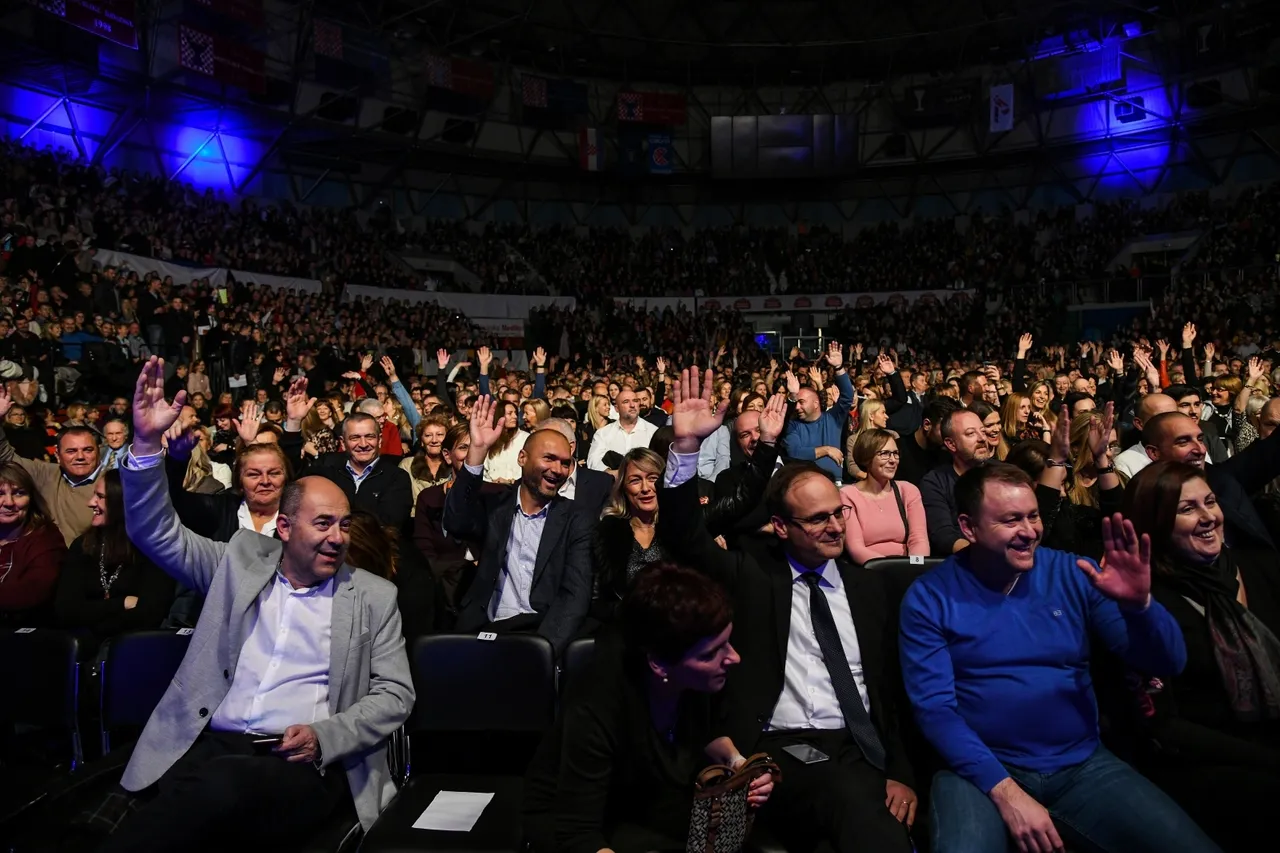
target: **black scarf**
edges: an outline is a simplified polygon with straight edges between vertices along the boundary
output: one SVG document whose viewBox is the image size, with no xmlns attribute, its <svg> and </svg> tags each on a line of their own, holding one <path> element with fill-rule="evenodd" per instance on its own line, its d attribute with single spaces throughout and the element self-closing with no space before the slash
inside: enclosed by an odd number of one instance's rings
<svg viewBox="0 0 1280 853">
<path fill-rule="evenodd" d="M 1237 601 L 1239 585 L 1237 565 L 1225 548 L 1212 564 L 1175 563 L 1167 577 L 1168 584 L 1176 592 L 1203 609 L 1213 645 L 1214 656 L 1232 709 L 1241 721 L 1280 719 L 1280 639 L 1251 612 Z"/>
</svg>

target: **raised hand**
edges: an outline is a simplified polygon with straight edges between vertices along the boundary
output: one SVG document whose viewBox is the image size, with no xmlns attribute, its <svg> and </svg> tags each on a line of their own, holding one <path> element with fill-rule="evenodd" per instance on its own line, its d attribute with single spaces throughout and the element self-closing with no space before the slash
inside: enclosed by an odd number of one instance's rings
<svg viewBox="0 0 1280 853">
<path fill-rule="evenodd" d="M 1197 336 L 1197 330 L 1195 324 L 1187 322 L 1182 329 L 1182 349 L 1191 349 Z"/>
<path fill-rule="evenodd" d="M 1247 366 L 1247 382 L 1251 384 L 1256 382 L 1262 376 L 1264 371 L 1262 360 L 1255 356 L 1249 359 Z M 0 417 L 4 413 L 0 411 Z"/>
<path fill-rule="evenodd" d="M 187 411 L 185 406 L 182 415 L 166 430 L 163 441 L 168 455 L 176 460 L 188 460 L 194 448 L 199 442 L 199 436 L 191 426 L 196 419 L 193 409 L 189 416 L 185 416 Z"/>
<path fill-rule="evenodd" d="M 533 362 L 536 368 L 540 370 L 545 369 L 547 358 L 547 354 L 544 348 L 539 347 L 535 349 L 532 358 Z"/>
<path fill-rule="evenodd" d="M 811 384 L 815 390 L 820 390 L 823 386 L 823 378 L 821 369 L 817 365 L 813 365 L 808 368 L 807 372 Z"/>
<path fill-rule="evenodd" d="M 486 394 L 475 401 L 469 420 L 469 431 L 471 442 L 467 463 L 473 465 L 482 465 L 491 446 L 498 440 L 504 429 L 504 422 L 494 423 L 494 414 L 499 404 Z"/>
<path fill-rule="evenodd" d="M 1213 359 L 1216 352 L 1216 347 L 1214 343 L 1210 341 L 1205 343 L 1203 348 L 1206 361 L 1210 361 Z"/>
<path fill-rule="evenodd" d="M 1160 357 L 1161 361 L 1167 360 L 1167 356 L 1170 345 L 1168 341 L 1162 338 L 1156 340 L 1156 346 L 1160 352 Z"/>
<path fill-rule="evenodd" d="M 436 356 L 438 368 L 439 371 L 444 371 L 448 366 L 450 359 L 450 354 L 447 349 L 442 347 L 437 350 Z"/>
<path fill-rule="evenodd" d="M 699 370 L 695 367 L 683 370 L 679 380 L 673 383 L 672 396 L 674 403 L 672 413 L 672 425 L 675 437 L 670 449 L 676 452 L 685 453 L 697 452 L 703 439 L 714 433 L 722 424 L 729 400 L 720 401 L 713 409 L 714 371 L 708 368 L 700 381 Z"/>
<path fill-rule="evenodd" d="M 828 346 L 826 357 L 827 362 L 835 369 L 841 368 L 843 364 L 843 347 L 837 342 L 833 341 Z"/>
<path fill-rule="evenodd" d="M 861 361 L 862 356 L 864 349 L 864 345 L 860 342 L 854 344 L 854 352 L 856 361 Z"/>
<path fill-rule="evenodd" d="M 134 429 L 133 452 L 139 456 L 152 455 L 162 451 L 162 436 L 177 420 L 186 400 L 186 390 L 180 390 L 171 403 L 166 401 L 164 393 L 164 361 L 152 355 L 145 363 L 136 383 L 133 404 L 133 421 Z"/>
<path fill-rule="evenodd" d="M 800 388 L 799 380 L 793 372 L 789 370 L 784 373 L 787 390 L 789 396 L 793 397 L 799 392 Z"/>
<path fill-rule="evenodd" d="M 256 438 L 260 425 L 261 412 L 257 403 L 253 400 L 245 400 L 242 405 L 240 419 L 232 419 L 232 423 L 238 434 L 244 444 L 252 444 Z"/>
<path fill-rule="evenodd" d="M 1110 349 L 1108 356 L 1108 364 L 1111 370 L 1117 374 L 1122 374 L 1124 370 L 1124 358 L 1119 351 L 1115 349 Z"/>
<path fill-rule="evenodd" d="M 662 357 L 658 357 L 655 361 L 657 372 L 659 376 L 665 376 L 667 364 L 665 359 Z"/>
<path fill-rule="evenodd" d="M 288 371 L 283 367 L 276 367 L 273 373 L 273 384 L 279 384 L 285 377 Z"/>
<path fill-rule="evenodd" d="M 777 441 L 784 429 L 787 407 L 787 398 L 785 394 L 779 393 L 773 395 L 766 401 L 765 408 L 760 414 L 759 426 L 760 430 L 760 441 L 771 444 Z"/>
<path fill-rule="evenodd" d="M 1087 441 L 1096 464 L 1102 464 L 1102 460 L 1110 458 L 1110 439 L 1114 426 L 1115 417 L 1114 410 L 1114 403 L 1108 402 L 1102 413 L 1102 418 L 1090 418 Z"/>
<path fill-rule="evenodd" d="M 1017 359 L 1021 360 L 1026 358 L 1033 345 L 1033 336 L 1029 333 L 1025 333 L 1020 336 L 1018 343 Z"/>
<path fill-rule="evenodd" d="M 386 375 L 389 384 L 393 384 L 399 380 L 393 363 L 390 357 L 384 355 L 380 360 L 380 365 Z"/>
<path fill-rule="evenodd" d="M 366 374 L 373 363 L 373 357 L 372 353 L 366 353 L 361 356 L 361 372 Z"/>
<path fill-rule="evenodd" d="M 287 426 L 296 429 L 311 410 L 316 403 L 316 398 L 307 396 L 307 381 L 305 377 L 297 377 L 291 384 L 285 396 Z M 396 381 L 393 369 L 388 374 L 392 382 Z M 384 357 L 384 370 L 388 365 L 390 360 Z"/>
<path fill-rule="evenodd" d="M 1050 444 L 1051 449 L 1050 458 L 1057 461 L 1070 462 L 1072 458 L 1070 444 L 1070 417 L 1067 407 L 1063 406 L 1060 411 L 1051 437 Z"/>
<path fill-rule="evenodd" d="M 878 356 L 877 361 L 877 367 L 886 377 L 893 373 L 896 368 L 893 361 L 887 353 L 882 351 Z"/>
<path fill-rule="evenodd" d="M 1154 366 L 1151 361 L 1149 355 L 1140 349 L 1135 349 L 1133 353 L 1133 360 L 1136 365 L 1145 372 L 1153 370 Z"/>
<path fill-rule="evenodd" d="M 1140 610 L 1149 605 L 1151 582 L 1151 538 L 1145 533 L 1139 537 L 1131 523 L 1117 512 L 1110 518 L 1102 517 L 1104 556 L 1098 569 L 1088 559 L 1079 559 L 1076 564 L 1088 577 L 1099 592 L 1126 608 Z"/>
<path fill-rule="evenodd" d="M 477 357 L 481 373 L 487 374 L 491 362 L 493 357 L 490 349 L 486 346 L 477 347 Z"/>
</svg>

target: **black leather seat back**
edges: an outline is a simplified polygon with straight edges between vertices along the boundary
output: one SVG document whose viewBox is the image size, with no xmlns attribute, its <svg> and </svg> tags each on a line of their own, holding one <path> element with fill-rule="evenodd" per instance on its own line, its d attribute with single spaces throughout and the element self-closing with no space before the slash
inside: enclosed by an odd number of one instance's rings
<svg viewBox="0 0 1280 853">
<path fill-rule="evenodd" d="M 19 628 L 0 631 L 0 722 L 71 731 L 76 727 L 79 684 L 77 659 L 80 642 L 71 634 L 54 630 Z"/>
<path fill-rule="evenodd" d="M 570 686 L 583 676 L 593 661 L 596 651 L 596 639 L 592 637 L 584 637 L 572 641 L 566 650 L 561 663 L 559 690 L 561 697 L 565 696 Z"/>
<path fill-rule="evenodd" d="M 542 732 L 551 724 L 555 708 L 555 661 L 553 648 L 545 638 L 529 634 L 506 634 L 485 641 L 471 634 L 422 636 L 413 642 L 411 664 L 417 697 L 409 728 L 411 732 Z"/>
<path fill-rule="evenodd" d="M 160 630 L 126 633 L 113 638 L 108 643 L 100 665 L 101 679 L 101 723 L 104 734 L 119 729 L 139 729 L 144 726 L 168 688 L 189 647 L 191 628 L 182 631 Z"/>
</svg>

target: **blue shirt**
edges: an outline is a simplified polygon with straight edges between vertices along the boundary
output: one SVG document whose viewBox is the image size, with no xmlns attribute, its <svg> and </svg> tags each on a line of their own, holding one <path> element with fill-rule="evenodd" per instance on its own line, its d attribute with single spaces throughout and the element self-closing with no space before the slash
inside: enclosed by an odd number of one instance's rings
<svg viewBox="0 0 1280 853">
<path fill-rule="evenodd" d="M 81 361 L 83 354 L 83 344 L 103 341 L 101 337 L 81 331 L 75 331 L 68 333 L 63 333 L 59 339 L 63 355 L 68 361 Z"/>
<path fill-rule="evenodd" d="M 812 461 L 835 478 L 842 479 L 841 466 L 828 456 L 815 460 L 815 448 L 822 446 L 841 447 L 841 438 L 845 422 L 848 418 L 853 399 L 853 388 L 851 380 L 847 373 L 836 373 L 834 381 L 839 389 L 839 396 L 836 403 L 815 421 L 807 422 L 794 418 L 788 422 L 781 440 L 783 454 L 790 459 Z"/>
<path fill-rule="evenodd" d="M 1178 674 L 1187 660 L 1182 632 L 1173 617 L 1155 601 L 1143 612 L 1125 612 L 1095 589 L 1078 566 L 1076 555 L 1039 547 L 1032 570 L 1022 575 L 1008 595 L 985 587 L 967 568 L 968 552 L 953 556 L 911 585 L 901 606 L 900 655 L 906 690 L 923 733 L 956 773 L 986 792 L 1009 775 L 1005 765 L 1048 774 L 1084 762 L 1099 746 L 1098 712 L 1089 670 L 1091 632 L 1135 670 L 1162 676 Z"/>
</svg>

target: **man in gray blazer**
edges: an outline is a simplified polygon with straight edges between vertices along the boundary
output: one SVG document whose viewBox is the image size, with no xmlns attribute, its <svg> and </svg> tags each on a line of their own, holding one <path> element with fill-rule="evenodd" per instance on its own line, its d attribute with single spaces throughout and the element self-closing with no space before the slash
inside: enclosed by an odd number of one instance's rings
<svg viewBox="0 0 1280 853">
<path fill-rule="evenodd" d="M 169 404 L 164 398 L 163 362 L 152 357 L 137 381 L 134 403 L 135 439 L 121 466 L 128 534 L 140 550 L 172 576 L 207 596 L 186 657 L 143 732 L 121 781 L 125 790 L 150 794 L 150 801 L 121 825 L 103 851 L 179 851 L 211 844 L 225 850 L 238 843 L 254 850 L 304 837 L 314 824 L 351 796 L 362 826 L 369 828 L 396 791 L 387 766 L 386 738 L 409 717 L 414 697 L 393 584 L 345 564 L 350 506 L 341 489 L 323 477 L 305 477 L 285 487 L 277 523 L 278 540 L 243 529 L 224 544 L 195 535 L 181 525 L 168 495 L 161 439 L 178 417 L 185 393 Z"/>
</svg>

